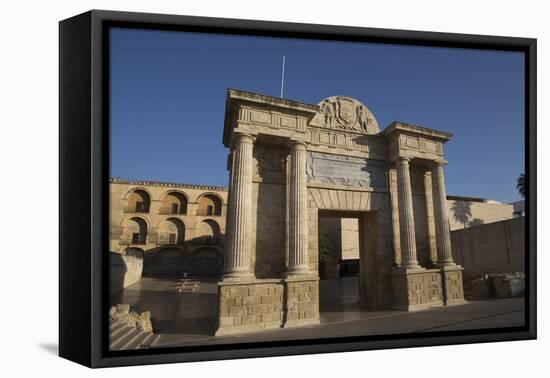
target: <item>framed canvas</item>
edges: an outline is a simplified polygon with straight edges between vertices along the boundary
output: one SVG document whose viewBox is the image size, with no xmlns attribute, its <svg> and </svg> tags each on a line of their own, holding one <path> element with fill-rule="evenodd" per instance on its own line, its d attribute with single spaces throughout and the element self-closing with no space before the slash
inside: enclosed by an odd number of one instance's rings
<svg viewBox="0 0 550 378">
<path fill-rule="evenodd" d="M 94 10 L 60 22 L 60 263 L 59 352 L 62 357 L 90 367 L 148 364 L 531 339 L 536 338 L 536 39 L 118 12 Z"/>
</svg>

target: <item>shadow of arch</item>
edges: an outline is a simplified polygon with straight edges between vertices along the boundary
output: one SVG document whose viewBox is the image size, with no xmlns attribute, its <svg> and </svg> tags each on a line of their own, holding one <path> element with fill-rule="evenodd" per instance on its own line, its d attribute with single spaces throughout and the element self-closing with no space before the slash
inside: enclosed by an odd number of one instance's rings
<svg viewBox="0 0 550 378">
<path fill-rule="evenodd" d="M 197 224 L 196 229 L 196 236 L 193 240 L 193 244 L 206 245 L 215 245 L 220 244 L 221 238 L 220 226 L 215 220 L 211 219 L 206 219 Z"/>
<path fill-rule="evenodd" d="M 204 193 L 199 196 L 197 201 L 198 207 L 197 205 L 196 215 L 203 216 L 221 216 L 222 212 L 222 206 L 223 202 L 221 197 L 215 193 Z"/>
<path fill-rule="evenodd" d="M 223 272 L 223 250 L 218 246 L 207 246 L 198 248 L 192 251 L 180 246 L 171 246 L 152 249 L 144 252 L 144 257 L 143 276 L 183 276 L 186 272 L 189 277 L 198 276 L 220 276 Z"/>
<path fill-rule="evenodd" d="M 130 213 L 148 213 L 150 209 L 151 199 L 151 195 L 149 191 L 143 188 L 133 188 L 132 190 L 128 191 L 124 198 L 126 205 L 123 212 Z"/>
<path fill-rule="evenodd" d="M 187 194 L 182 191 L 178 190 L 170 190 L 163 195 L 161 202 L 160 214 L 168 215 L 173 214 L 177 214 L 182 215 L 187 214 L 189 198 Z"/>
<path fill-rule="evenodd" d="M 166 246 L 169 245 L 180 245 L 184 244 L 186 227 L 183 221 L 177 218 L 172 218 L 172 217 L 161 221 L 158 228 L 158 244 Z"/>
<path fill-rule="evenodd" d="M 122 234 L 120 240 L 120 245 L 141 244 L 146 244 L 148 232 L 149 227 L 148 222 L 144 217 L 134 216 L 129 218 L 124 219 L 121 224 L 122 228 Z"/>
</svg>

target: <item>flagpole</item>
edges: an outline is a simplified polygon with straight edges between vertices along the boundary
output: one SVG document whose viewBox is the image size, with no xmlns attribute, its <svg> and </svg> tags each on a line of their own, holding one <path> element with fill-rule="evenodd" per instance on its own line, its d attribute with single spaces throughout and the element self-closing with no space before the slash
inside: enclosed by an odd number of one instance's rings
<svg viewBox="0 0 550 378">
<path fill-rule="evenodd" d="M 285 56 L 283 56 L 282 69 L 281 86 L 281 91 L 280 98 L 283 98 L 284 88 L 284 83 L 285 65 Z"/>
</svg>

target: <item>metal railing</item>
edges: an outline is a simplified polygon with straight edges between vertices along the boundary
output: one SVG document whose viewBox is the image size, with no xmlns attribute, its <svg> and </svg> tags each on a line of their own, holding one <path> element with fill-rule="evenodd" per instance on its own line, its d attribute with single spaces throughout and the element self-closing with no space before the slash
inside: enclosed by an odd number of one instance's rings
<svg viewBox="0 0 550 378">
<path fill-rule="evenodd" d="M 168 207 L 161 207 L 159 211 L 159 214 L 162 215 L 186 215 L 187 213 L 187 209 L 185 208 L 183 208 L 175 210 L 172 208 Z"/>
<path fill-rule="evenodd" d="M 168 245 L 181 245 L 185 244 L 183 240 L 171 239 L 168 237 L 159 237 L 156 244 L 159 245 L 165 246 Z"/>
<path fill-rule="evenodd" d="M 121 238 L 119 244 L 122 245 L 142 245 L 146 244 L 146 240 L 144 239 L 134 240 L 131 238 Z"/>
<path fill-rule="evenodd" d="M 124 207 L 124 213 L 147 213 L 149 212 L 149 208 L 147 207 L 141 208 L 137 208 L 134 206 L 128 206 Z"/>
<path fill-rule="evenodd" d="M 208 209 L 197 209 L 196 211 L 196 215 L 199 216 L 221 216 L 221 209 L 219 209 L 212 211 L 208 211 Z"/>
</svg>

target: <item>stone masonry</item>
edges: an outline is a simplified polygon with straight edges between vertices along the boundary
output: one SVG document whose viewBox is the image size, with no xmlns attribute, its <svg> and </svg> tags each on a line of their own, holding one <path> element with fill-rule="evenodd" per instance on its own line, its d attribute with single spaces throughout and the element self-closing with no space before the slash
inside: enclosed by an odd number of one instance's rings
<svg viewBox="0 0 550 378">
<path fill-rule="evenodd" d="M 435 306 L 463 303 L 462 268 L 453 262 L 445 188 L 443 144 L 451 138 L 452 134 L 396 121 L 381 131 L 374 116 L 367 107 L 355 99 L 343 96 L 329 97 L 314 105 L 230 89 L 227 96 L 223 143 L 229 150 L 228 166 L 230 177 L 224 275 L 219 284 L 219 310 L 218 335 L 253 331 L 267 328 L 300 326 L 319 322 L 318 216 L 333 216 L 359 219 L 360 304 L 369 308 L 389 307 L 412 310 Z"/>
</svg>

